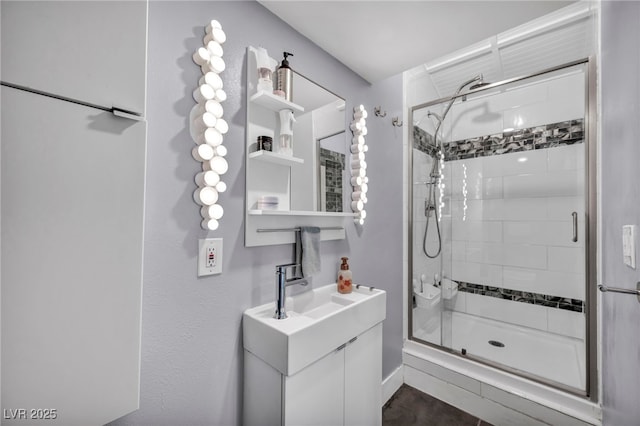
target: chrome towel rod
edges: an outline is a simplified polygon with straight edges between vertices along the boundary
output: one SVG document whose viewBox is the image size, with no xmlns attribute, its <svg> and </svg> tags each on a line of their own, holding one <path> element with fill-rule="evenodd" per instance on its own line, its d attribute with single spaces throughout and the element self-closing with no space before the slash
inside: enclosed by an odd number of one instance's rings
<svg viewBox="0 0 640 426">
<path fill-rule="evenodd" d="M 258 227 L 257 232 L 300 232 L 301 228 L 299 227 L 295 227 L 297 228 L 279 228 L 269 229 L 259 228 Z M 344 230 L 344 228 L 342 227 L 321 227 L 320 230 Z"/>
<path fill-rule="evenodd" d="M 609 287 L 604 285 L 598 285 L 598 289 L 603 292 L 611 292 L 636 295 L 638 299 L 638 302 L 640 302 L 640 282 L 636 282 L 636 289 L 626 289 L 613 287 Z"/>
</svg>

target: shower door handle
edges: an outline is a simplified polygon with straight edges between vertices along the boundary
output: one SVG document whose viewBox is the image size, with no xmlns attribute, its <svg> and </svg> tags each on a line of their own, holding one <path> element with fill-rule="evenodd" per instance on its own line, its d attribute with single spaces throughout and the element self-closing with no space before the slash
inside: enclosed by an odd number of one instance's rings
<svg viewBox="0 0 640 426">
<path fill-rule="evenodd" d="M 573 242 L 577 242 L 578 240 L 578 216 L 577 212 L 573 212 L 572 214 L 573 230 L 573 236 L 572 240 Z"/>
</svg>

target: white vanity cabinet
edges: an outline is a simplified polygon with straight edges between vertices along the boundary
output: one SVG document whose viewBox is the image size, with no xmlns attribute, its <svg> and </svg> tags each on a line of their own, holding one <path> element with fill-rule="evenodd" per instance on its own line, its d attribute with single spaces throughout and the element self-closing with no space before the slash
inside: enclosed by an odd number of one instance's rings
<svg viewBox="0 0 640 426">
<path fill-rule="evenodd" d="M 345 425 L 381 425 L 382 323 L 378 324 L 294 374 L 289 376 L 282 374 L 256 356 L 245 350 L 245 398 L 244 425 L 315 425 L 322 426 Z"/>
</svg>

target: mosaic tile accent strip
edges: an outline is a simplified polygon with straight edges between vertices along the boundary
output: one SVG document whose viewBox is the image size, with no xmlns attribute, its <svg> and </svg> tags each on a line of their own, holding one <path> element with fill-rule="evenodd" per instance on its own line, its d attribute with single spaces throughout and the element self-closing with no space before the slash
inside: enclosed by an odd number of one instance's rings
<svg viewBox="0 0 640 426">
<path fill-rule="evenodd" d="M 464 282 L 458 282 L 458 291 L 492 297 L 525 303 L 545 306 L 547 307 L 568 310 L 576 312 L 585 312 L 585 302 L 581 300 L 528 292 L 521 291 Z"/>
<path fill-rule="evenodd" d="M 417 126 L 413 126 L 413 132 L 414 148 L 419 150 L 431 156 L 435 154 L 436 150 L 434 146 L 435 146 L 435 141 L 433 136 L 424 130 Z"/>
<path fill-rule="evenodd" d="M 343 171 L 345 168 L 345 154 L 340 153 L 322 148 L 320 148 L 320 162 L 321 166 L 325 166 L 325 177 L 326 193 L 325 191 L 326 202 L 325 211 L 330 212 L 343 212 Z"/>
<path fill-rule="evenodd" d="M 542 149 L 575 144 L 584 142 L 584 119 L 577 119 L 517 130 L 445 143 L 445 161 L 473 158 Z M 414 147 L 432 156 L 434 142 L 433 137 L 423 130 L 414 126 Z"/>
</svg>

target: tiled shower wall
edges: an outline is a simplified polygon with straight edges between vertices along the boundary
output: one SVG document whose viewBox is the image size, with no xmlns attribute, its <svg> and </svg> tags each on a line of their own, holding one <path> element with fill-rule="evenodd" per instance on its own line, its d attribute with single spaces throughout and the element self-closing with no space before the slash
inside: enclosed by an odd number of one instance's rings
<svg viewBox="0 0 640 426">
<path fill-rule="evenodd" d="M 456 104 L 450 111 L 453 142 L 447 145 L 443 181 L 444 185 L 442 214 L 443 248 L 442 268 L 445 276 L 462 283 L 461 290 L 449 303 L 453 309 L 502 321 L 580 338 L 584 336 L 584 179 L 584 147 L 582 130 L 584 111 L 584 82 L 582 74 L 572 74 L 560 78 Z M 415 184 L 428 175 L 431 158 L 414 149 L 414 276 L 432 277 L 438 266 L 432 261 L 426 261 L 421 249 L 424 226 L 424 201 L 420 198 L 427 195 L 426 186 Z M 574 211 L 579 215 L 578 242 L 572 242 L 572 215 Z M 437 244 L 430 221 L 429 245 Z M 503 132 L 506 127 L 515 127 L 514 131 Z"/>
</svg>

